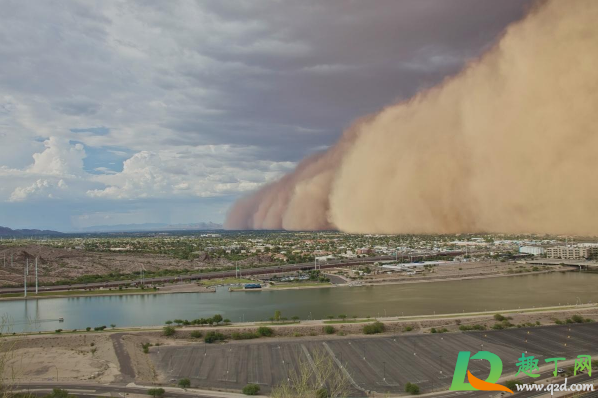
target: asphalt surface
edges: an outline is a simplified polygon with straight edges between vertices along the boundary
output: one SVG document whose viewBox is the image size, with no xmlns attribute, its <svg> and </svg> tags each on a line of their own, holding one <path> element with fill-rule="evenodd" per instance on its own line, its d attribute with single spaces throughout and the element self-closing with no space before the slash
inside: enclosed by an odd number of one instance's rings
<svg viewBox="0 0 598 398">
<path fill-rule="evenodd" d="M 135 373 L 130 356 L 125 348 L 123 343 L 122 338 L 127 333 L 118 333 L 110 335 L 117 358 L 119 363 L 119 367 L 121 375 L 122 381 L 133 381 L 135 378 Z"/>
<path fill-rule="evenodd" d="M 353 396 L 364 396 L 366 391 L 395 394 L 404 392 L 405 384 L 409 382 L 417 384 L 423 393 L 446 390 L 450 385 L 459 351 L 489 351 L 498 355 L 503 361 L 503 375 L 513 374 L 519 369 L 516 365 L 523 352 L 539 360 L 539 366 L 545 365 L 544 358 L 561 357 L 572 359 L 581 354 L 597 354 L 598 324 L 575 324 L 494 331 L 365 338 L 340 338 L 271 342 L 266 339 L 222 344 L 207 345 L 202 343 L 188 346 L 160 346 L 151 349 L 151 357 L 159 370 L 172 382 L 188 377 L 194 386 L 201 388 L 217 388 L 240 389 L 248 383 L 260 384 L 262 391 L 268 391 L 279 382 L 284 381 L 300 362 L 318 350 L 331 356 L 338 365 L 342 364 L 353 378 Z M 486 379 L 490 371 L 488 361 L 471 360 L 468 369 L 480 379 Z M 479 392 L 445 392 L 437 397 L 454 397 L 461 394 L 470 397 L 495 397 L 497 393 Z M 520 393 L 520 397 L 531 396 L 538 393 Z M 551 376 L 552 370 L 544 372 L 543 378 Z"/>
<path fill-rule="evenodd" d="M 203 280 L 232 277 L 236 277 L 236 271 L 232 270 L 186 275 L 161 277 L 144 279 L 144 284 L 167 283 L 181 281 Z M 74 290 L 115 287 L 141 283 L 141 279 L 131 279 L 131 280 L 77 284 L 46 286 L 39 286 L 39 292 L 49 291 Z M 291 264 L 286 265 L 255 268 L 241 269 L 241 274 L 244 276 L 276 273 L 297 271 L 314 269 L 314 262 Z M 395 258 L 394 256 L 379 256 L 377 257 L 370 257 L 352 260 L 334 260 L 323 263 L 318 263 L 318 268 L 322 269 L 346 266 L 351 266 L 376 262 L 376 261 L 391 260 Z M 432 254 L 408 254 L 416 259 L 423 259 L 434 256 L 453 256 L 465 253 L 463 252 L 444 252 Z M 19 293 L 23 291 L 23 286 L 19 287 L 4 287 L 0 288 L 0 294 L 11 293 Z"/>
</svg>

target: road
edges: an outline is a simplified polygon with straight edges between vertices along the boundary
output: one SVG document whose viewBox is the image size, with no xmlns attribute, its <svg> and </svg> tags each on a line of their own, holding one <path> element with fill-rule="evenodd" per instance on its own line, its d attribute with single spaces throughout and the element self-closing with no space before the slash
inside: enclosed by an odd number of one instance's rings
<svg viewBox="0 0 598 398">
<path fill-rule="evenodd" d="M 180 281 L 204 280 L 211 279 L 235 277 L 237 271 L 231 270 L 186 275 L 150 278 L 143 278 L 146 284 L 166 283 Z M 88 283 L 47 286 L 40 286 L 38 290 L 42 292 L 51 291 L 76 290 L 88 289 L 110 288 L 141 283 L 141 279 L 130 279 L 130 280 L 106 282 Z M 275 266 L 245 269 L 241 270 L 242 276 L 279 273 L 314 269 L 314 263 L 304 263 Z M 323 269 L 373 263 L 378 261 L 393 260 L 395 256 L 380 256 L 376 257 L 369 257 L 352 260 L 333 260 L 322 263 L 318 263 L 318 268 Z M 441 252 L 432 254 L 409 255 L 420 259 L 424 259 L 429 257 L 444 256 L 453 256 L 465 253 L 463 252 Z M 23 291 L 23 287 L 4 287 L 0 289 L 0 294 L 11 293 L 19 293 Z"/>
<path fill-rule="evenodd" d="M 123 397 L 127 394 L 138 394 L 148 396 L 149 387 L 129 385 L 118 385 L 110 384 L 104 385 L 95 383 L 73 382 L 33 382 L 29 383 L 21 383 L 15 387 L 15 391 L 27 391 L 37 395 L 44 395 L 52 392 L 52 388 L 59 388 L 67 390 L 77 397 L 97 397 L 102 394 L 110 394 L 113 396 L 119 396 Z M 207 398 L 238 397 L 244 396 L 240 394 L 201 391 L 194 390 L 184 391 L 181 389 L 168 388 L 165 397 L 184 398 L 194 397 Z"/>
</svg>

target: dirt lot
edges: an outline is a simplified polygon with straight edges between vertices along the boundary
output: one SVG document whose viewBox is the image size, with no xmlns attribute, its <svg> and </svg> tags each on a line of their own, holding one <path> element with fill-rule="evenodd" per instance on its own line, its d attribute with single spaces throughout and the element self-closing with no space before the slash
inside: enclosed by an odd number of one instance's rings
<svg viewBox="0 0 598 398">
<path fill-rule="evenodd" d="M 569 271 L 574 268 L 563 266 L 537 266 L 535 269 L 532 265 L 510 262 L 449 262 L 423 269 L 423 272 L 418 272 L 414 275 L 410 275 L 405 272 L 397 272 L 376 266 L 368 267 L 373 271 L 369 274 L 359 274 L 359 270 L 365 267 L 357 267 L 350 271 L 346 269 L 336 269 L 334 272 L 339 275 L 352 278 L 362 277 L 359 279 L 354 279 L 355 282 L 360 282 L 366 284 L 379 284 L 403 282 L 422 282 L 436 280 L 459 279 L 472 279 L 508 275 L 518 275 L 528 273 L 548 272 L 559 271 Z"/>
<path fill-rule="evenodd" d="M 118 363 L 110 336 L 101 334 L 77 335 L 31 336 L 24 339 L 15 340 L 7 339 L 3 342 L 2 349 L 11 348 L 5 368 L 5 377 L 16 381 L 21 380 L 36 381 L 57 380 L 92 380 L 104 383 L 109 383 L 117 380 L 119 376 Z"/>
</svg>

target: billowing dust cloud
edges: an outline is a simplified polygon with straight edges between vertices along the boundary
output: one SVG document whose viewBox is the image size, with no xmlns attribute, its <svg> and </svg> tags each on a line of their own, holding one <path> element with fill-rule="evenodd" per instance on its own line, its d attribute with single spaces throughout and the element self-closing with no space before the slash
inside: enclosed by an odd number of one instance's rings
<svg viewBox="0 0 598 398">
<path fill-rule="evenodd" d="M 553 0 L 540 3 L 524 20 L 510 26 L 495 46 L 478 60 L 441 85 L 356 122 L 329 151 L 306 158 L 294 171 L 280 180 L 237 202 L 230 211 L 226 224 L 230 229 L 269 229 L 312 230 L 337 228 L 343 231 L 361 233 L 437 233 L 482 232 L 598 234 L 598 0 Z"/>
</svg>

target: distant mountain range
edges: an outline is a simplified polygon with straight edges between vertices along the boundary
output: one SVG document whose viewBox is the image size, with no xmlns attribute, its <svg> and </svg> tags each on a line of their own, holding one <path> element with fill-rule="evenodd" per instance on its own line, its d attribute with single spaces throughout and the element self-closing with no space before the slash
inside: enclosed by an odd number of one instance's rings
<svg viewBox="0 0 598 398">
<path fill-rule="evenodd" d="M 49 230 L 27 229 L 16 229 L 14 230 L 10 228 L 0 226 L 0 237 L 14 237 L 21 238 L 19 237 L 40 236 L 53 236 L 64 235 L 60 232 Z"/>
<path fill-rule="evenodd" d="M 220 224 L 209 222 L 199 222 L 201 223 L 183 224 L 149 223 L 135 224 L 104 225 L 87 227 L 79 229 L 78 232 L 130 232 L 153 231 L 171 231 L 194 230 L 217 230 L 223 228 L 222 224 Z"/>
</svg>

